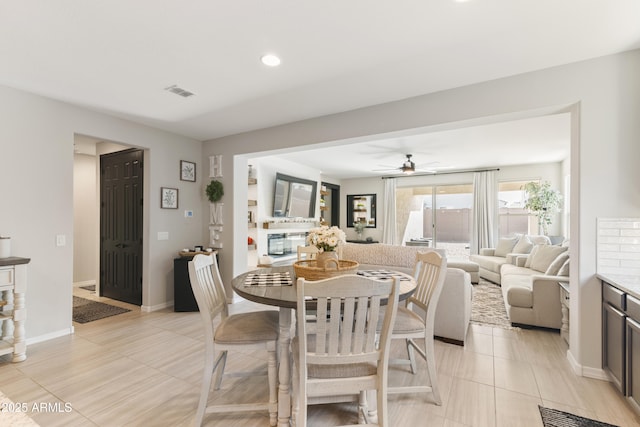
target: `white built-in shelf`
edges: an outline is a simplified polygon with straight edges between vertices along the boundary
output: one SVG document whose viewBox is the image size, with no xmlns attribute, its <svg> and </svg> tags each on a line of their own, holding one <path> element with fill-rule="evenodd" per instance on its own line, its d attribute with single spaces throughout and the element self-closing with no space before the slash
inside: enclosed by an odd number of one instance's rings
<svg viewBox="0 0 640 427">
<path fill-rule="evenodd" d="M 263 222 L 263 229 L 297 229 L 310 228 L 317 227 L 318 224 L 315 222 Z"/>
</svg>

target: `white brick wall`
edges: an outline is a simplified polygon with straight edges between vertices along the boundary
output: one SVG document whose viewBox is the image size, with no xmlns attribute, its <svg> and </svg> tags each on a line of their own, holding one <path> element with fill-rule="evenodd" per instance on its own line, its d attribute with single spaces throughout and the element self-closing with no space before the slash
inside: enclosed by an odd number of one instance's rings
<svg viewBox="0 0 640 427">
<path fill-rule="evenodd" d="M 597 272 L 604 274 L 633 275 L 640 275 L 640 218 L 597 218 Z"/>
</svg>

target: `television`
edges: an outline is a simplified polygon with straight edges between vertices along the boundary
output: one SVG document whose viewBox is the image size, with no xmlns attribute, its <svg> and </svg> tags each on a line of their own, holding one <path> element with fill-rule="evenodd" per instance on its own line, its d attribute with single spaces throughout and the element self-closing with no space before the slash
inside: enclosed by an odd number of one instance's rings
<svg viewBox="0 0 640 427">
<path fill-rule="evenodd" d="M 273 216 L 283 218 L 293 218 L 297 217 L 304 218 L 313 218 L 315 215 L 315 206 L 317 186 L 318 182 L 282 174 L 277 172 L 275 181 L 273 211 Z"/>
</svg>

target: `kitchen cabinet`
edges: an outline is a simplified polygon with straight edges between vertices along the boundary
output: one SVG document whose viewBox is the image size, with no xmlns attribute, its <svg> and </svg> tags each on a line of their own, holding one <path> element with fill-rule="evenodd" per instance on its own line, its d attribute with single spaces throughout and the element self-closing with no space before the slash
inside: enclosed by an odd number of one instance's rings
<svg viewBox="0 0 640 427">
<path fill-rule="evenodd" d="M 614 386 L 627 397 L 628 401 L 635 407 L 636 411 L 640 412 L 640 297 L 630 294 L 625 288 L 617 286 L 603 280 L 602 296 L 603 368 L 608 374 Z"/>
<path fill-rule="evenodd" d="M 626 338 L 626 395 L 637 411 L 640 411 L 640 300 L 628 294 L 627 299 Z"/>
</svg>

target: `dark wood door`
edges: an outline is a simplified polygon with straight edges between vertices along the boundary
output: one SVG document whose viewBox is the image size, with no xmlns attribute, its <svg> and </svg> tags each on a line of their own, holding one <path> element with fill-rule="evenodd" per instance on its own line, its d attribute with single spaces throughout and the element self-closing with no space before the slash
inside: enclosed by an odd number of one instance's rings
<svg viewBox="0 0 640 427">
<path fill-rule="evenodd" d="M 143 154 L 141 150 L 132 149 L 101 156 L 100 165 L 101 174 L 100 217 L 100 295 L 136 305 L 142 305 L 142 250 L 143 216 Z"/>
</svg>

